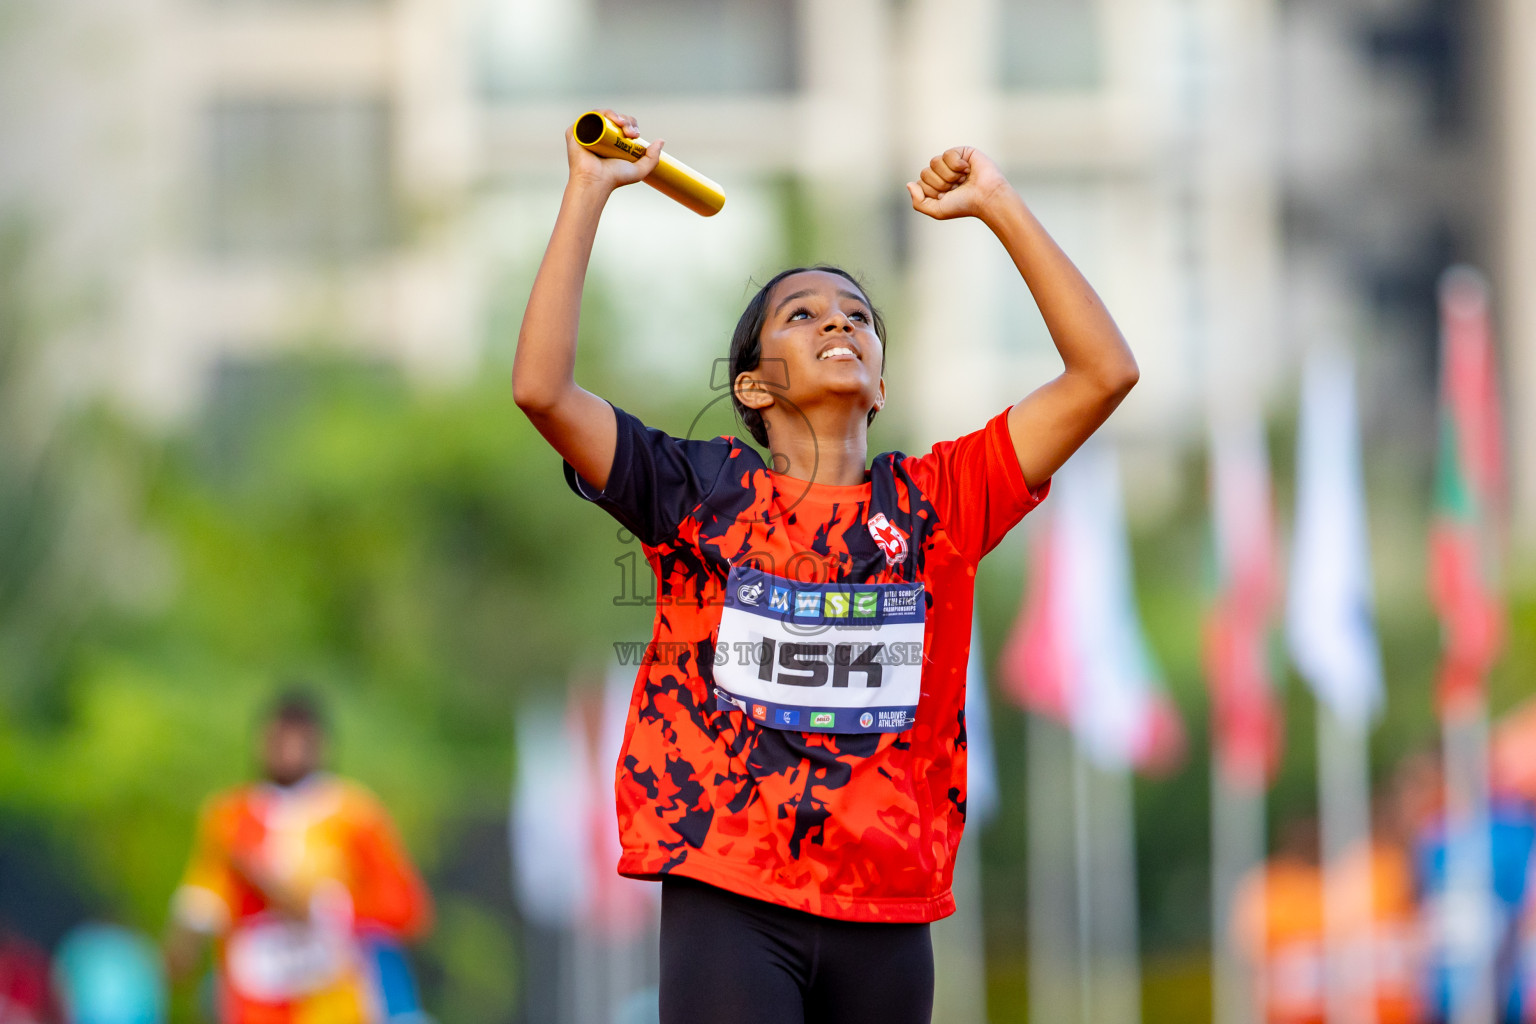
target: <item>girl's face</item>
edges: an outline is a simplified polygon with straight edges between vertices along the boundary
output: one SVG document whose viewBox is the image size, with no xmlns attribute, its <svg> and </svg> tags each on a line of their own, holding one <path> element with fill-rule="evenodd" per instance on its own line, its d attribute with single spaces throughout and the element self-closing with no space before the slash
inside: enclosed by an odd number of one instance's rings
<svg viewBox="0 0 1536 1024">
<path fill-rule="evenodd" d="M 784 397 L 790 410 L 837 402 L 856 407 L 860 416 L 884 404 L 883 347 L 875 331 L 870 304 L 853 283 L 837 274 L 821 271 L 808 271 L 789 276 L 775 285 L 767 304 L 767 314 L 760 336 L 762 360 L 757 370 L 742 375 L 766 382 L 769 394 Z"/>
</svg>

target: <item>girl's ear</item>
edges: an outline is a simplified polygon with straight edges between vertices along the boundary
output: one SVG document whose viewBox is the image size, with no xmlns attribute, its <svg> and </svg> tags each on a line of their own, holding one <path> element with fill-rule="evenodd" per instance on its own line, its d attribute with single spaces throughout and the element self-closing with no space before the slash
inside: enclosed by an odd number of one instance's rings
<svg viewBox="0 0 1536 1024">
<path fill-rule="evenodd" d="M 874 406 L 874 410 L 878 411 L 882 409 L 886 401 L 886 390 L 883 376 L 879 379 L 878 386 L 878 394 Z"/>
<path fill-rule="evenodd" d="M 774 398 L 769 389 L 761 382 L 751 377 L 749 371 L 743 371 L 733 381 L 733 391 L 737 399 L 746 407 L 760 411 L 774 405 Z"/>
</svg>

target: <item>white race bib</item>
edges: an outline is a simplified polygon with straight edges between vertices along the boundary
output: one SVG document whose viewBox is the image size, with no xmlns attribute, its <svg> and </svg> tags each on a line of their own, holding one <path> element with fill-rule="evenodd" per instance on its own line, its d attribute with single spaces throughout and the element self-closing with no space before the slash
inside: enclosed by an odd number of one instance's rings
<svg viewBox="0 0 1536 1024">
<path fill-rule="evenodd" d="M 923 584 L 799 583 L 739 565 L 730 570 L 716 646 L 714 676 L 718 705 L 737 708 L 759 725 L 792 731 L 844 733 L 897 732 L 912 728 L 921 691 L 925 611 Z"/>
<path fill-rule="evenodd" d="M 271 917 L 259 917 L 241 926 L 230 936 L 226 948 L 226 962 L 229 981 L 237 991 L 252 999 L 265 1002 L 281 1002 L 299 998 L 335 984 L 343 975 L 348 965 L 350 948 L 347 939 L 307 922 Z"/>
</svg>

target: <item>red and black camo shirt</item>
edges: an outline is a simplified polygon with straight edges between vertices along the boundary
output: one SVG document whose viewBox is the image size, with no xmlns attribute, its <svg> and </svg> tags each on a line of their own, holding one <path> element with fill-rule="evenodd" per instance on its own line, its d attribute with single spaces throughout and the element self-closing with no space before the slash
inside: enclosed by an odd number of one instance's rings
<svg viewBox="0 0 1536 1024">
<path fill-rule="evenodd" d="M 952 914 L 951 876 L 966 808 L 965 686 L 976 565 L 1048 492 L 1049 482 L 1032 492 L 1021 474 L 1004 412 L 976 432 L 936 445 L 928 455 L 879 454 L 862 486 L 822 486 L 770 471 L 754 449 L 729 436 L 700 441 L 673 438 L 616 408 L 617 446 L 607 488 L 600 493 L 565 468 L 572 489 L 604 508 L 639 539 L 658 582 L 653 635 L 638 673 L 615 777 L 622 851 L 618 872 L 639 879 L 679 874 L 747 896 L 826 917 L 857 921 L 926 922 Z M 747 564 L 796 582 L 923 583 L 926 612 L 921 690 L 915 725 L 904 732 L 851 735 L 784 731 L 760 725 L 734 707 L 716 705 L 712 677 L 725 578 L 734 564 Z M 871 535 L 868 521 L 881 513 L 906 539 L 893 563 Z"/>
</svg>

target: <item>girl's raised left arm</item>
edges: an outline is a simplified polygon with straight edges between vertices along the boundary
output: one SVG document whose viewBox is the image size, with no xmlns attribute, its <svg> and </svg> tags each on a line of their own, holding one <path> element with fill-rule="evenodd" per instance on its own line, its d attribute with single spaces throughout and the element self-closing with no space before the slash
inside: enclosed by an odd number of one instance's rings
<svg viewBox="0 0 1536 1024">
<path fill-rule="evenodd" d="M 1025 480 L 1032 489 L 1046 482 L 1111 414 L 1139 379 L 1139 370 L 1128 345 L 1093 288 L 1038 221 L 989 157 L 971 147 L 954 147 L 935 157 L 908 188 L 914 210 L 938 220 L 972 216 L 984 221 L 1002 243 L 1033 296 L 1064 365 L 1064 372 L 1018 401 L 1009 412 L 1008 426 Z"/>
</svg>

